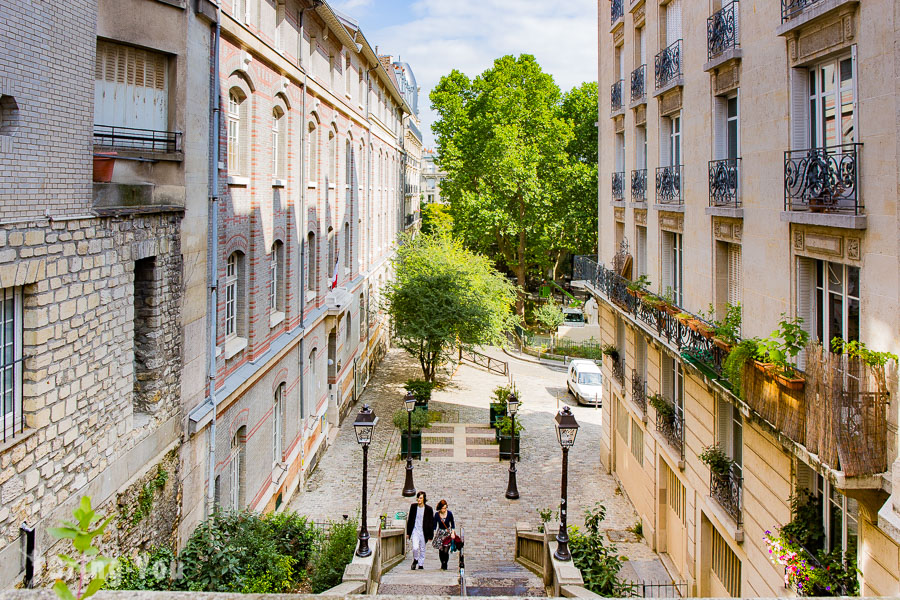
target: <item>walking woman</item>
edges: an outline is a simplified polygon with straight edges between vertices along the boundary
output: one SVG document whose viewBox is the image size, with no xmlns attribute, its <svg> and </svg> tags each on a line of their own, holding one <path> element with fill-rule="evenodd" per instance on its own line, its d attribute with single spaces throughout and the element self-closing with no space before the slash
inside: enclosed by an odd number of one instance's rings
<svg viewBox="0 0 900 600">
<path fill-rule="evenodd" d="M 453 514 L 448 508 L 448 504 L 446 500 L 442 499 L 437 503 L 437 511 L 434 521 L 434 527 L 437 532 L 434 537 L 433 545 L 438 549 L 442 570 L 447 570 L 451 546 L 451 542 L 455 536 L 455 524 Z"/>
<path fill-rule="evenodd" d="M 434 530 L 434 513 L 432 508 L 426 504 L 427 498 L 425 491 L 419 491 L 416 496 L 416 503 L 412 504 L 410 508 L 406 526 L 407 537 L 411 542 L 413 553 L 413 558 L 411 569 L 424 569 L 425 549 L 428 541 L 433 538 Z"/>
</svg>

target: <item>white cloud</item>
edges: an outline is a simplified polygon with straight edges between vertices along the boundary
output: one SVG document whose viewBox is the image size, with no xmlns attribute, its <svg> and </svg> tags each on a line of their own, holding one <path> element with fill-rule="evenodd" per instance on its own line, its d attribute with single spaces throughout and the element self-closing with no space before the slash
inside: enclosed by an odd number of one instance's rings
<svg viewBox="0 0 900 600">
<path fill-rule="evenodd" d="M 380 47 L 410 64 L 422 89 L 420 96 L 420 116 L 427 145 L 434 143 L 429 127 L 435 118 L 429 107 L 428 93 L 441 77 L 456 68 L 473 78 L 491 66 L 494 59 L 507 54 L 533 54 L 546 72 L 551 74 L 562 89 L 566 90 L 585 81 L 595 81 L 597 76 L 597 3 L 593 0 L 572 0 L 568 2 L 550 2 L 540 0 L 416 0 L 409 8 L 408 14 L 411 18 L 403 22 L 403 13 L 394 15 L 399 23 L 367 34 L 370 40 L 377 40 Z"/>
</svg>

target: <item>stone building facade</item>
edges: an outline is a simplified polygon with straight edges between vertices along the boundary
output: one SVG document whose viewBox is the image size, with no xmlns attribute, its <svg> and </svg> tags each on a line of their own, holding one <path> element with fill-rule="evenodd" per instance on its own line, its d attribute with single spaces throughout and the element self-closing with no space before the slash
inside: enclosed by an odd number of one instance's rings
<svg viewBox="0 0 900 600">
<path fill-rule="evenodd" d="M 424 203 L 442 202 L 441 198 L 440 187 L 442 180 L 446 177 L 446 173 L 441 170 L 436 161 L 435 150 L 424 147 L 422 154 L 422 161 L 421 192 Z"/>
<path fill-rule="evenodd" d="M 803 318 L 802 328 L 828 348 L 833 337 L 863 341 L 870 349 L 900 353 L 898 217 L 898 81 L 897 16 L 895 3 L 828 0 L 772 3 L 603 0 L 598 2 L 600 110 L 599 263 L 582 259 L 579 276 L 598 301 L 604 342 L 617 345 L 619 360 L 605 360 L 604 455 L 640 514 L 647 538 L 662 555 L 673 576 L 686 581 L 698 596 L 756 596 L 797 594 L 785 589 L 783 568 L 773 565 L 763 536 L 792 520 L 789 497 L 807 490 L 820 507 L 826 547 L 858 562 L 862 595 L 900 594 L 898 416 L 896 364 L 888 364 L 886 385 L 869 392 L 855 391 L 833 369 L 815 370 L 816 358 L 801 352 L 797 364 L 807 370 L 801 392 L 744 369 L 744 379 L 764 382 L 738 395 L 720 371 L 727 352 L 702 335 L 703 321 L 687 321 L 703 311 L 708 321 L 723 319 L 729 307 L 740 305 L 742 336 L 766 338 L 785 316 Z M 649 279 L 648 291 L 679 307 L 668 314 L 626 291 L 625 284 L 644 275 Z M 735 465 L 721 478 L 698 458 L 705 447 L 717 444 Z M 827 414 L 825 382 L 844 387 L 842 408 Z M 647 399 L 658 393 L 666 402 L 658 411 Z M 853 447 L 860 434 L 851 427 L 863 427 L 865 446 Z"/>
</svg>

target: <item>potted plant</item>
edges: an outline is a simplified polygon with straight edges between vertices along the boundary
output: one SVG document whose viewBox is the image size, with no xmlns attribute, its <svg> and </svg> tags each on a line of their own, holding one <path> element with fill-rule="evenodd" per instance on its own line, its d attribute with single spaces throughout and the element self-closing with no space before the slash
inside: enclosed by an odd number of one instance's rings
<svg viewBox="0 0 900 600">
<path fill-rule="evenodd" d="M 98 152 L 93 154 L 93 182 L 106 183 L 111 182 L 113 172 L 117 153 L 115 152 Z"/>
<path fill-rule="evenodd" d="M 510 394 L 515 394 L 518 398 L 520 396 L 515 385 L 504 385 L 498 386 L 493 390 L 489 410 L 490 419 L 489 421 L 491 428 L 496 428 L 496 421 L 507 414 L 507 400 Z"/>
<path fill-rule="evenodd" d="M 721 446 L 714 444 L 703 448 L 702 452 L 698 456 L 699 460 L 707 465 L 713 473 L 720 477 L 724 477 L 728 476 L 733 462 L 731 458 L 725 453 Z"/>
<path fill-rule="evenodd" d="M 653 394 L 648 397 L 648 402 L 656 411 L 659 416 L 665 421 L 671 423 L 675 417 L 675 413 L 674 406 L 663 396 L 659 394 Z"/>
<path fill-rule="evenodd" d="M 723 364 L 722 373 L 737 395 L 741 397 L 741 387 L 743 368 L 746 362 L 756 356 L 758 345 L 758 340 L 753 338 L 743 340 L 731 349 Z"/>
<path fill-rule="evenodd" d="M 773 375 L 777 382 L 788 389 L 795 390 L 803 389 L 805 382 L 801 372 L 797 371 L 792 362 L 795 357 L 807 344 L 810 335 L 802 328 L 803 320 L 799 318 L 789 319 L 782 312 L 782 318 L 779 322 L 779 327 L 770 334 L 769 338 L 760 341 L 757 350 L 757 359 L 772 366 L 766 369 Z"/>
<path fill-rule="evenodd" d="M 641 302 L 650 307 L 658 309 L 663 306 L 665 302 L 657 296 L 650 293 L 648 293 L 641 297 Z"/>
<path fill-rule="evenodd" d="M 416 407 L 427 410 L 428 406 L 434 387 L 434 383 L 426 381 L 422 379 L 409 379 L 404 385 L 405 390 L 413 395 L 416 399 Z"/>
<path fill-rule="evenodd" d="M 614 361 L 618 363 L 620 355 L 618 350 L 615 345 L 611 344 L 604 344 L 602 347 L 602 351 L 603 355 L 608 356 Z"/>
<path fill-rule="evenodd" d="M 411 430 L 408 427 L 409 417 L 405 408 L 400 408 L 393 415 L 393 424 L 401 430 L 401 456 L 405 457 L 407 453 L 407 439 L 411 436 L 411 456 L 421 460 L 422 448 L 422 430 L 427 427 L 429 423 L 427 410 L 420 408 L 413 410 L 411 417 L 412 425 Z M 411 435 L 407 437 L 407 431 L 411 431 Z"/>
<path fill-rule="evenodd" d="M 646 274 L 643 274 L 631 282 L 627 287 L 627 292 L 634 297 L 641 298 L 647 294 L 646 289 L 652 284 Z"/>
<path fill-rule="evenodd" d="M 520 433 L 525 429 L 520 420 L 515 420 L 515 436 L 513 436 L 512 427 L 512 419 L 506 415 L 497 420 L 497 427 L 499 446 L 499 455 L 500 459 L 509 459 L 514 446 L 514 448 L 517 461 L 520 457 Z"/>
<path fill-rule="evenodd" d="M 686 325 L 690 326 L 690 322 L 695 320 L 693 316 L 686 312 L 680 312 L 675 315 L 675 318 Z"/>
</svg>

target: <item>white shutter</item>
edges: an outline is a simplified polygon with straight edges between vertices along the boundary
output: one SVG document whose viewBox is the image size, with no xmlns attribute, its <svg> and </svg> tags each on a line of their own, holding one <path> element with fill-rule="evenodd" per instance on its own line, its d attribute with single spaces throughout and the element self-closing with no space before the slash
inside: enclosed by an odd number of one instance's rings
<svg viewBox="0 0 900 600">
<path fill-rule="evenodd" d="M 728 244 L 728 303 L 735 306 L 742 302 L 742 281 L 741 246 L 737 244 Z"/>
<path fill-rule="evenodd" d="M 666 43 L 667 47 L 676 41 L 682 38 L 681 0 L 671 0 L 666 7 Z"/>
<path fill-rule="evenodd" d="M 859 103 L 858 80 L 858 69 L 857 46 L 855 43 L 851 48 L 852 78 L 853 108 L 853 129 L 854 133 L 853 140 L 854 143 L 858 142 L 861 138 L 859 130 Z"/>
<path fill-rule="evenodd" d="M 809 115 L 809 70 L 804 68 L 792 68 L 790 76 L 791 106 L 791 149 L 797 150 L 809 148 L 809 132 L 810 128 Z"/>
<path fill-rule="evenodd" d="M 713 129 L 714 135 L 713 156 L 713 160 L 719 160 L 727 158 L 727 111 L 728 101 L 726 97 L 722 96 L 715 96 L 713 99 Z"/>
<path fill-rule="evenodd" d="M 239 105 L 239 125 L 238 166 L 236 172 L 242 175 L 249 175 L 247 157 L 250 145 L 250 119 L 249 110 L 250 98 L 244 98 Z"/>
<path fill-rule="evenodd" d="M 672 142 L 671 138 L 672 134 L 672 120 L 667 117 L 662 117 L 660 122 L 659 139 L 659 145 L 660 159 L 659 166 L 671 166 L 671 158 Z"/>
<path fill-rule="evenodd" d="M 95 97 L 94 124 L 163 131 L 167 129 L 168 74 L 167 59 L 164 54 L 108 42 L 98 42 L 95 66 Z"/>
<path fill-rule="evenodd" d="M 673 384 L 673 375 L 674 363 L 673 359 L 666 354 L 663 354 L 661 358 L 661 388 L 660 393 L 666 397 L 671 401 L 675 402 Z"/>
<path fill-rule="evenodd" d="M 647 63 L 646 54 L 646 39 L 647 37 L 646 32 L 646 28 L 640 28 L 640 64 L 643 65 Z M 646 71 L 645 76 L 646 78 Z M 645 84 L 646 87 L 646 81 Z"/>
<path fill-rule="evenodd" d="M 667 287 L 674 287 L 673 274 L 673 258 L 674 260 L 673 239 L 674 235 L 670 232 L 665 231 L 661 232 L 662 237 L 661 254 L 660 292 L 665 294 Z"/>
<path fill-rule="evenodd" d="M 802 328 L 810 334 L 810 339 L 815 339 L 815 313 L 814 309 L 815 289 L 815 274 L 816 266 L 814 258 L 798 257 L 797 270 L 797 317 L 802 319 Z M 798 356 L 798 366 L 803 370 L 806 365 L 806 353 L 804 349 Z"/>
<path fill-rule="evenodd" d="M 721 397 L 716 397 L 716 419 L 717 427 L 716 442 L 730 457 L 732 448 L 731 441 L 731 433 L 732 405 Z"/>
<path fill-rule="evenodd" d="M 813 491 L 813 474 L 811 468 L 799 459 L 796 459 L 796 479 L 794 492 L 796 493 L 802 490 Z"/>
</svg>

